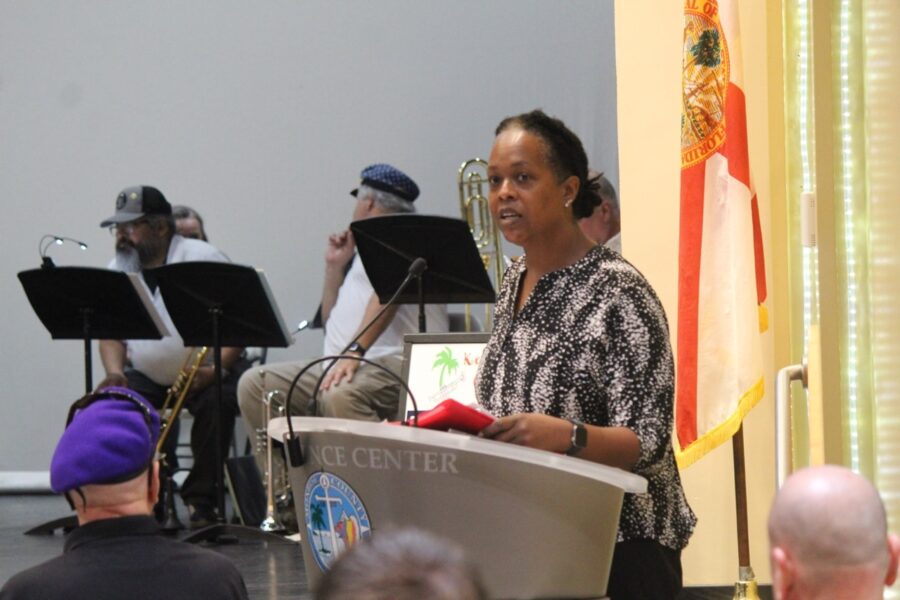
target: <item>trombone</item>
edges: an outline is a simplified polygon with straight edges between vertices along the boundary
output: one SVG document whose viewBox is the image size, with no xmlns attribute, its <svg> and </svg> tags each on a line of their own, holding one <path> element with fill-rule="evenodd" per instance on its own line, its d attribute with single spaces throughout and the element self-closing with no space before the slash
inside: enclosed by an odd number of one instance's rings
<svg viewBox="0 0 900 600">
<path fill-rule="evenodd" d="M 463 162 L 458 171 L 458 188 L 460 208 L 463 219 L 467 222 L 489 277 L 495 289 L 499 289 L 504 269 L 499 231 L 490 214 L 488 199 L 484 191 L 487 180 L 487 162 L 480 158 L 474 158 Z M 490 305 L 485 305 L 484 331 L 492 330 L 492 313 Z M 467 304 L 465 308 L 465 330 L 471 332 L 471 306 Z"/>
</svg>

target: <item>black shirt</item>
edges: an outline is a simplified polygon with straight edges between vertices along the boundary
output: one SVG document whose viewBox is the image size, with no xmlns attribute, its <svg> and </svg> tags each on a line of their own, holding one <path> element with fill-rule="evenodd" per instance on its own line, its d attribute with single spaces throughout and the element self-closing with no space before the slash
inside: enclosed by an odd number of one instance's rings
<svg viewBox="0 0 900 600">
<path fill-rule="evenodd" d="M 226 599 L 247 599 L 248 595 L 243 579 L 234 564 L 226 557 L 215 552 L 165 537 L 151 516 L 130 516 L 90 522 L 72 531 L 67 537 L 62 555 L 15 575 L 0 591 L 0 600 L 34 599 L 49 600 L 63 599 L 72 600 L 147 600 L 163 598 L 167 600 Z"/>
</svg>

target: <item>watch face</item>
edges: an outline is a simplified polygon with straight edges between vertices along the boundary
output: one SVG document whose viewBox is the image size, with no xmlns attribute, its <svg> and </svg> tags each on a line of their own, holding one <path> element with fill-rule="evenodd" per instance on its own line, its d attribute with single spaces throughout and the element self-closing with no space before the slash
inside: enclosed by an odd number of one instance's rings
<svg viewBox="0 0 900 600">
<path fill-rule="evenodd" d="M 586 447 L 587 443 L 587 431 L 584 425 L 580 423 L 578 423 L 575 428 L 574 433 L 574 442 L 577 447 L 582 448 Z"/>
<path fill-rule="evenodd" d="M 573 419 L 569 419 L 573 426 L 571 438 L 571 444 L 567 454 L 572 455 L 576 454 L 581 450 L 587 446 L 587 431 L 585 426 L 579 421 Z"/>
</svg>

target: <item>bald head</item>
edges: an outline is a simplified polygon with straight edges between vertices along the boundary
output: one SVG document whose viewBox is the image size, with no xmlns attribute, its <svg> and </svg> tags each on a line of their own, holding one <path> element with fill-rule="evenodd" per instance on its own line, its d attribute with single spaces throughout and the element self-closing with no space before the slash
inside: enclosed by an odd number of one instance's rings
<svg viewBox="0 0 900 600">
<path fill-rule="evenodd" d="M 80 524 L 109 518 L 136 515 L 150 515 L 158 499 L 159 487 L 159 463 L 155 462 L 150 471 L 146 471 L 127 481 L 111 484 L 88 484 L 69 492 L 69 496 L 74 505 Z"/>
<path fill-rule="evenodd" d="M 829 465 L 804 469 L 789 477 L 775 498 L 770 514 L 768 527 L 774 572 L 782 568 L 789 570 L 796 581 L 825 582 L 840 574 L 846 580 L 848 572 L 858 572 L 862 578 L 871 577 L 880 590 L 888 576 L 893 579 L 891 572 L 896 570 L 896 557 L 891 543 L 897 539 L 888 535 L 884 506 L 875 487 L 863 477 L 843 467 Z"/>
</svg>

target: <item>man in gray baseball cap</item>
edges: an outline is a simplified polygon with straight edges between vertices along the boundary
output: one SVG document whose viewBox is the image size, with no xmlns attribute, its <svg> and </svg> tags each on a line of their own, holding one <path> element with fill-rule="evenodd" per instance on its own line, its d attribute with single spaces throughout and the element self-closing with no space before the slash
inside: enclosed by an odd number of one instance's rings
<svg viewBox="0 0 900 600">
<path fill-rule="evenodd" d="M 126 188 L 117 195 L 114 214 L 100 223 L 101 227 L 108 227 L 115 238 L 116 257 L 108 264 L 111 269 L 140 273 L 155 307 L 171 335 L 159 340 L 100 340 L 100 356 L 107 375 L 98 387 L 119 386 L 137 390 L 157 408 L 162 406 L 168 390 L 176 380 L 192 349 L 186 348 L 171 319 L 156 283 L 152 269 L 161 265 L 192 261 L 229 262 L 228 256 L 206 242 L 177 235 L 171 204 L 157 188 L 143 185 Z M 222 405 L 217 412 L 213 367 L 207 363 L 196 371 L 185 405 L 194 417 L 191 434 L 191 446 L 194 462 L 190 473 L 181 488 L 181 496 L 191 512 L 191 527 L 199 528 L 216 522 L 216 442 L 220 444 L 218 456 L 226 457 L 237 409 L 235 388 L 240 374 L 250 365 L 241 357 L 242 347 L 222 348 L 222 364 L 224 368 Z M 169 468 L 174 469 L 174 446 L 177 441 L 177 430 L 173 428 L 165 451 Z M 217 418 L 221 419 L 221 431 L 228 433 L 217 440 L 214 432 Z"/>
</svg>

